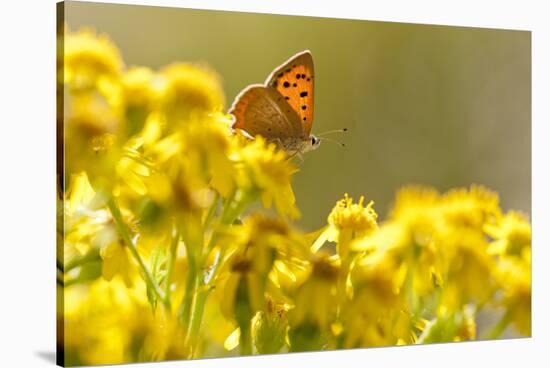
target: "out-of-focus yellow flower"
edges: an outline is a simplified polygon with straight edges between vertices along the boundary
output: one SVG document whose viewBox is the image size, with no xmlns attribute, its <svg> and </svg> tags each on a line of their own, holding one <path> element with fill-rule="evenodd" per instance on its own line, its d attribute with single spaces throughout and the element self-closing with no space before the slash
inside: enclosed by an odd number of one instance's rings
<svg viewBox="0 0 550 368">
<path fill-rule="evenodd" d="M 234 164 L 229 158 L 230 152 L 230 132 L 227 126 L 223 123 L 224 116 L 220 114 L 211 114 L 210 116 L 200 119 L 196 117 L 187 122 L 183 129 L 183 139 L 184 153 L 187 157 L 193 166 L 191 170 L 198 176 L 202 177 L 204 181 L 218 191 L 222 197 L 227 197 L 235 188 L 236 172 Z"/>
<path fill-rule="evenodd" d="M 344 338 L 344 346 L 348 348 L 362 346 L 375 346 L 396 345 L 399 341 L 407 343 L 413 342 L 414 336 L 411 330 L 411 321 L 405 296 L 402 290 L 404 284 L 407 268 L 396 259 L 386 252 L 382 251 L 375 251 L 369 254 L 364 254 L 358 257 L 352 266 L 349 277 L 350 287 L 347 294 L 350 301 L 344 304 L 341 316 L 345 333 Z"/>
<path fill-rule="evenodd" d="M 185 358 L 186 350 L 181 329 L 175 316 L 162 308 L 157 308 L 153 311 L 147 302 L 144 283 L 139 278 L 135 278 L 134 286 L 128 289 L 121 280 L 115 279 L 109 282 L 99 279 L 88 286 L 78 285 L 65 289 L 65 341 L 67 350 L 85 364 L 110 364 Z"/>
<path fill-rule="evenodd" d="M 499 199 L 497 194 L 480 186 L 472 186 L 469 190 L 465 189 L 452 190 L 441 197 L 441 211 L 444 221 L 437 240 L 442 251 L 447 270 L 443 287 L 442 298 L 440 307 L 444 309 L 457 310 L 462 305 L 470 303 L 486 303 L 495 291 L 496 285 L 494 274 L 495 260 L 488 254 L 488 243 L 483 229 L 486 224 L 494 222 L 500 215 Z"/>
<path fill-rule="evenodd" d="M 90 87 L 103 77 L 110 78 L 118 77 L 123 67 L 123 63 L 122 58 L 118 49 L 106 35 L 97 35 L 92 29 L 83 29 L 76 32 L 66 32 L 64 40 L 64 65 L 65 83 L 76 86 L 77 88 Z"/>
<path fill-rule="evenodd" d="M 114 135 L 120 133 L 121 123 L 120 117 L 117 113 L 99 93 L 87 93 L 85 94 L 79 94 L 74 96 L 68 100 L 68 119 L 67 123 L 71 129 L 78 129 L 83 135 L 92 139 L 107 134 Z"/>
<path fill-rule="evenodd" d="M 112 280 L 115 275 L 119 275 L 125 283 L 127 287 L 131 287 L 136 270 L 132 262 L 124 245 L 120 241 L 116 241 L 109 244 L 105 247 L 101 249 L 100 254 L 103 260 L 102 267 L 102 273 L 104 278 L 108 281 Z"/>
<path fill-rule="evenodd" d="M 227 258 L 221 271 L 227 278 L 221 290 L 224 295 L 221 305 L 222 312 L 229 318 L 235 318 L 239 303 L 247 303 L 252 314 L 265 309 L 265 303 L 264 296 L 269 273 L 278 254 L 279 250 L 283 251 L 289 248 L 290 242 L 289 235 L 291 231 L 286 223 L 278 219 L 256 214 L 247 218 L 242 226 L 233 225 L 230 236 L 226 236 L 218 242 L 226 247 Z M 247 300 L 238 300 L 244 296 Z M 239 288 L 242 289 L 239 295 Z"/>
<path fill-rule="evenodd" d="M 522 257 L 507 257 L 500 260 L 498 266 L 497 276 L 504 291 L 504 296 L 502 303 L 508 314 L 506 317 L 509 321 L 513 322 L 519 332 L 526 336 L 531 336 L 531 300 L 532 296 L 531 291 L 531 257 L 530 248 L 523 253 Z"/>
<path fill-rule="evenodd" d="M 100 233 L 109 219 L 109 215 L 103 210 L 97 208 L 93 208 L 93 203 L 96 193 L 91 186 L 85 173 L 82 173 L 72 176 L 68 189 L 65 194 L 64 203 L 63 229 L 64 231 L 64 252 L 65 262 L 69 261 L 73 258 L 84 254 L 91 250 L 94 246 L 94 239 Z"/>
<path fill-rule="evenodd" d="M 267 308 L 263 311 L 257 312 L 252 321 L 252 329 L 253 341 L 259 354 L 273 354 L 279 352 L 285 344 L 286 333 L 288 326 L 286 314 L 287 312 L 285 305 L 278 305 L 273 302 L 269 297 L 267 300 Z"/>
<path fill-rule="evenodd" d="M 524 215 L 515 211 L 511 211 L 494 223 L 487 224 L 484 228 L 485 232 L 495 240 L 489 246 L 488 252 L 492 254 L 503 255 L 521 256 L 524 249 L 531 247 L 531 226 Z"/>
<path fill-rule="evenodd" d="M 241 170 L 237 180 L 239 188 L 252 193 L 259 191 L 264 207 L 269 208 L 274 204 L 275 208 L 279 214 L 295 218 L 299 216 L 299 212 L 295 204 L 295 197 L 291 185 L 291 177 L 298 170 L 287 158 L 284 152 L 277 149 L 274 144 L 268 144 L 260 135 L 251 142 L 245 145 L 240 149 L 233 152 L 231 157 L 237 164 Z"/>
<path fill-rule="evenodd" d="M 121 77 L 121 81 L 127 106 L 136 107 L 147 109 L 151 108 L 159 97 L 162 87 L 162 83 L 159 76 L 156 75 L 154 71 L 146 67 L 135 67 L 135 66 L 128 69 Z"/>
<path fill-rule="evenodd" d="M 500 215 L 499 199 L 498 194 L 482 186 L 472 185 L 469 190 L 465 189 L 459 189 L 451 190 L 441 198 L 443 209 L 443 214 L 446 220 L 450 225 L 458 227 L 468 227 L 476 229 L 481 229 L 486 222 Z"/>
<path fill-rule="evenodd" d="M 440 196 L 436 190 L 430 187 L 412 186 L 408 186 L 401 189 L 397 192 L 395 202 L 390 212 L 389 218 L 391 222 L 397 224 L 402 230 L 399 239 L 396 239 L 398 244 L 403 247 L 422 247 L 426 246 L 433 241 L 436 234 L 440 229 L 442 222 L 440 208 Z"/>
<path fill-rule="evenodd" d="M 389 256 L 393 257 L 396 261 L 401 262 L 401 267 L 405 267 L 410 288 L 409 291 L 413 309 L 418 302 L 415 298 L 426 296 L 436 288 L 441 286 L 442 276 L 445 271 L 441 251 L 440 234 L 443 224 L 440 206 L 440 196 L 436 190 L 430 187 L 414 186 L 407 186 L 398 191 L 393 207 L 390 212 L 389 220 L 383 223 L 379 231 L 365 241 L 366 249 L 373 248 L 383 249 L 387 251 Z"/>
<path fill-rule="evenodd" d="M 133 136 L 142 130 L 149 116 L 153 112 L 160 114 L 159 103 L 164 85 L 164 80 L 160 75 L 149 68 L 145 67 L 130 67 L 121 77 L 120 82 L 125 104 L 125 115 L 127 122 L 128 135 Z"/>
<path fill-rule="evenodd" d="M 296 280 L 297 286 L 289 294 L 292 300 L 288 314 L 289 327 L 288 334 L 289 351 L 311 351 L 323 349 L 331 349 L 335 347 L 335 339 L 339 332 L 337 328 L 338 324 L 337 316 L 339 305 L 339 298 L 338 285 L 342 275 L 342 271 L 340 261 L 337 257 L 331 256 L 324 252 L 320 252 L 311 256 L 307 265 L 307 275 Z"/>
<path fill-rule="evenodd" d="M 330 324 L 335 321 L 338 304 L 338 299 L 337 286 L 340 274 L 340 261 L 322 252 L 312 256 L 309 268 L 309 274 L 303 284 L 298 287 L 293 295 L 295 302 L 294 308 L 289 311 L 289 323 L 292 328 L 299 330 L 295 336 L 291 337 L 291 345 L 294 344 L 292 350 L 312 350 L 305 346 L 298 346 L 307 342 L 303 340 L 302 332 L 308 334 L 315 329 L 317 335 L 329 330 Z M 310 336 L 312 344 L 316 340 L 314 336 Z M 329 338 L 324 335 L 324 339 Z"/>
<path fill-rule="evenodd" d="M 177 129 L 180 123 L 185 122 L 188 118 L 194 114 L 201 114 L 221 111 L 224 104 L 224 96 L 219 76 L 213 71 L 205 67 L 200 66 L 187 63 L 176 63 L 166 67 L 160 71 L 160 75 L 164 78 L 164 88 L 161 100 L 161 109 L 167 113 L 171 129 Z"/>
<path fill-rule="evenodd" d="M 444 311 L 437 316 L 437 318 L 427 322 L 423 329 L 423 331 L 418 340 L 417 343 L 421 344 L 446 342 L 455 341 L 455 342 L 473 340 L 477 337 L 474 308 L 471 306 L 464 306 L 461 310 L 453 311 Z"/>
<path fill-rule="evenodd" d="M 178 322 L 174 315 L 162 308 L 158 308 L 152 314 L 148 313 L 147 323 L 144 327 L 144 331 L 140 331 L 143 338 L 143 345 L 139 352 L 139 361 L 156 361 L 185 359 L 188 355 L 188 348 L 185 344 L 185 336 L 183 327 Z"/>
<path fill-rule="evenodd" d="M 114 175 L 116 163 L 121 154 L 120 139 L 124 128 L 117 114 L 98 93 L 89 93 L 78 95 L 68 101 L 69 106 L 66 115 L 66 121 L 63 139 L 65 147 L 66 167 L 66 176 L 85 171 L 93 185 L 97 189 L 108 188 L 112 187 L 111 179 Z"/>
<path fill-rule="evenodd" d="M 106 36 L 97 36 L 92 30 L 83 30 L 75 33 L 67 32 L 65 36 L 64 59 L 64 124 L 62 137 L 65 149 L 66 165 L 66 174 L 71 174 L 86 171 L 94 187 L 109 191 L 112 187 L 109 178 L 113 176 L 115 164 L 120 154 L 120 148 L 123 144 L 126 128 L 122 113 L 122 95 L 118 79 L 123 66 L 119 52 Z"/>
<path fill-rule="evenodd" d="M 461 306 L 470 303 L 479 303 L 483 304 L 489 300 L 495 291 L 496 284 L 494 274 L 494 260 L 487 252 L 487 244 L 483 238 L 480 229 L 473 231 L 464 229 L 446 233 L 446 242 L 442 245 L 447 248 L 445 250 L 446 273 L 442 287 L 442 295 L 440 303 L 440 307 L 444 310 L 448 309 L 455 310 Z"/>
<path fill-rule="evenodd" d="M 507 310 L 506 318 L 514 323 L 519 332 L 527 336 L 531 335 L 531 227 L 524 215 L 518 212 L 511 211 L 494 223 L 485 225 L 485 232 L 494 239 L 488 248 L 488 252 L 498 256 L 497 264 L 495 273 L 499 284 L 505 292 L 501 303 Z"/>
<path fill-rule="evenodd" d="M 78 360 L 85 364 L 104 364 L 125 363 L 136 360 L 132 355 L 132 344 L 139 341 L 140 337 L 139 331 L 146 316 L 151 313 L 150 308 L 146 303 L 144 285 L 140 283 L 131 289 L 127 289 L 121 281 L 115 280 L 109 282 L 99 279 L 89 286 L 83 285 L 72 286 L 64 289 L 65 315 L 64 333 L 65 337 L 65 351 L 75 354 Z"/>
</svg>

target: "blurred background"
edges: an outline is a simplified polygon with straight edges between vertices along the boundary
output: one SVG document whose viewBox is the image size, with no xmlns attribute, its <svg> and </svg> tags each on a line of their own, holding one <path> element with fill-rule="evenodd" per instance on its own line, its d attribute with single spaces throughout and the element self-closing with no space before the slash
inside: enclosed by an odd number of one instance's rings
<svg viewBox="0 0 550 368">
<path fill-rule="evenodd" d="M 325 141 L 317 151 L 306 154 L 299 173 L 294 176 L 294 188 L 302 217 L 299 223 L 305 230 L 313 230 L 323 225 L 334 203 L 347 192 L 355 198 L 361 195 L 375 202 L 375 209 L 384 219 L 396 190 L 407 184 L 431 185 L 442 191 L 455 187 L 481 184 L 499 192 L 503 209 L 519 209 L 530 215 L 531 207 L 531 33 L 523 31 L 483 29 L 260 14 L 210 11 L 144 6 L 67 2 L 66 21 L 71 31 L 86 26 L 107 34 L 119 46 L 127 66 L 140 65 L 158 68 L 176 61 L 193 61 L 207 63 L 222 76 L 228 107 L 240 90 L 253 83 L 262 83 L 272 70 L 295 53 L 308 48 L 313 53 L 316 73 L 315 106 L 313 133 L 346 127 L 349 133 L 331 137 L 345 142 L 345 149 Z"/>
</svg>

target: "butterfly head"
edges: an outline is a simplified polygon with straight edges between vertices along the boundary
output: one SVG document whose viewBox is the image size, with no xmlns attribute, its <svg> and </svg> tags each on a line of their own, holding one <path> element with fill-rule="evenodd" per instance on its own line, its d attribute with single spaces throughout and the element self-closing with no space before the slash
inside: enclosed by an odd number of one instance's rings
<svg viewBox="0 0 550 368">
<path fill-rule="evenodd" d="M 310 150 L 314 150 L 314 149 L 318 148 L 321 143 L 321 139 L 317 137 L 314 135 L 310 135 L 309 140 Z"/>
<path fill-rule="evenodd" d="M 301 140 L 298 147 L 296 147 L 299 152 L 301 153 L 305 153 L 314 150 L 320 146 L 321 140 L 320 138 L 314 135 L 311 135 L 307 138 L 305 138 Z M 294 148 L 289 149 L 294 151 Z"/>
</svg>

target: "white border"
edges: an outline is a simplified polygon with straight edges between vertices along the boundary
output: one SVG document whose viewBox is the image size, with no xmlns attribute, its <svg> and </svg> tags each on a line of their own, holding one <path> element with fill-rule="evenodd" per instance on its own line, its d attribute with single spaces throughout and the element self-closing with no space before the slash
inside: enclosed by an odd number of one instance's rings
<svg viewBox="0 0 550 368">
<path fill-rule="evenodd" d="M 44 356 L 55 350 L 55 244 L 55 179 L 55 120 L 55 5 L 53 0 L 21 1 L 2 2 L 0 13 L 1 56 L 0 137 L 0 278 L 0 367 L 39 367 L 52 365 Z M 399 0 L 381 1 L 245 0 L 233 1 L 179 0 L 133 1 L 109 1 L 109 2 L 330 17 L 341 18 L 533 30 L 533 222 L 534 235 L 533 266 L 534 276 L 533 338 L 490 342 L 466 343 L 315 353 L 149 364 L 142 365 L 149 367 L 277 367 L 331 367 L 344 365 L 348 367 L 381 366 L 457 367 L 490 365 L 499 367 L 542 366 L 548 364 L 550 297 L 546 283 L 549 279 L 550 241 L 547 224 L 550 220 L 548 215 L 550 182 L 548 172 L 549 143 L 550 67 L 548 12 L 543 1 Z"/>
</svg>

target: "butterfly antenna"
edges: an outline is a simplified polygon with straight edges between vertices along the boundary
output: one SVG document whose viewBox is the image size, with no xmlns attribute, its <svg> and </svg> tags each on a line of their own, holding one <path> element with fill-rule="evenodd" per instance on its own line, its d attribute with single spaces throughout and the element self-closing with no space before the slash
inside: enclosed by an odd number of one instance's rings
<svg viewBox="0 0 550 368">
<path fill-rule="evenodd" d="M 345 147 L 345 144 L 339 141 L 325 137 L 321 137 L 323 138 L 318 138 L 322 141 L 325 141 L 326 139 L 326 141 L 334 143 L 342 147 Z"/>
<path fill-rule="evenodd" d="M 344 129 L 338 129 L 326 131 L 315 135 L 319 136 L 318 137 L 328 134 L 338 133 L 342 133 L 347 132 L 348 129 L 346 128 L 342 128 Z"/>
</svg>

